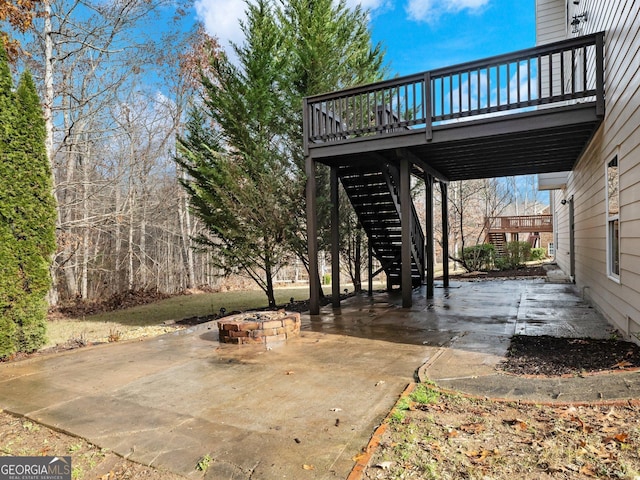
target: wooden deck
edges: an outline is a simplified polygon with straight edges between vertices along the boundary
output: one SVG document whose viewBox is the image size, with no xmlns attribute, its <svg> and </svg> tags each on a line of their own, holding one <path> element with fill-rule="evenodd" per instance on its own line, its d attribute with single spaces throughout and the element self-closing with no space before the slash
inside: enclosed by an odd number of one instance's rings
<svg viewBox="0 0 640 480">
<path fill-rule="evenodd" d="M 605 111 L 604 72 L 604 32 L 521 51 L 363 86 L 306 98 L 303 103 L 303 130 L 307 180 L 307 223 L 310 266 L 310 313 L 319 313 L 319 282 L 317 272 L 318 242 L 317 236 L 316 163 L 330 165 L 332 174 L 332 270 L 334 279 L 339 277 L 337 190 L 341 180 L 368 235 L 371 251 L 385 268 L 388 277 L 401 286 L 404 307 L 411 306 L 411 292 L 416 280 L 426 279 L 428 297 L 433 293 L 433 204 L 426 210 L 427 233 L 423 234 L 414 214 L 410 192 L 412 174 L 424 179 L 427 186 L 427 206 L 432 195 L 434 180 L 439 181 L 442 192 L 442 231 L 447 231 L 447 185 L 449 181 L 571 171 L 603 120 Z M 334 280 L 332 296 L 338 299 L 340 284 Z M 445 261 L 444 286 L 448 285 L 448 269 Z M 448 255 L 447 236 L 442 249 Z M 368 178 L 376 182 L 376 187 L 367 184 Z M 386 187 L 388 191 L 379 191 L 378 186 Z"/>
<path fill-rule="evenodd" d="M 307 98 L 304 103 L 305 152 L 315 160 L 331 165 L 355 165 L 380 160 L 396 162 L 403 156 L 408 157 L 415 170 L 428 171 L 444 181 L 566 171 L 570 170 L 601 122 L 604 114 L 604 33 L 598 33 L 531 49 L 364 86 Z"/>
<path fill-rule="evenodd" d="M 486 231 L 488 233 L 500 232 L 509 233 L 530 233 L 553 232 L 553 219 L 552 215 L 527 215 L 523 216 L 507 216 L 489 217 L 485 219 Z"/>
</svg>

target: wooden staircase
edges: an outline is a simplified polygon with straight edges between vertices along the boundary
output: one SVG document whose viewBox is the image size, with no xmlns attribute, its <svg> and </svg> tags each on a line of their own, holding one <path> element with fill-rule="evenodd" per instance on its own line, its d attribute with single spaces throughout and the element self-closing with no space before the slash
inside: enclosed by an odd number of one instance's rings
<svg viewBox="0 0 640 480">
<path fill-rule="evenodd" d="M 489 238 L 489 243 L 494 244 L 495 252 L 496 256 L 502 256 L 505 254 L 506 234 L 503 232 L 489 232 L 488 236 Z"/>
<path fill-rule="evenodd" d="M 387 276 L 388 287 L 401 286 L 401 243 L 402 232 L 399 187 L 399 170 L 394 164 L 382 163 L 363 166 L 341 166 L 338 170 L 339 178 L 371 243 L 373 254 L 379 261 Z M 423 284 L 425 272 L 424 236 L 414 204 L 411 201 L 411 271 L 413 288 Z"/>
</svg>

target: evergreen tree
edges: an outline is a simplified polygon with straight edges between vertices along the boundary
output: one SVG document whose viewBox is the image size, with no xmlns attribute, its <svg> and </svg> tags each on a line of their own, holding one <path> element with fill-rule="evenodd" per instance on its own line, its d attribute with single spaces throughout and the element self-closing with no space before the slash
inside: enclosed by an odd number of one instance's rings
<svg viewBox="0 0 640 480">
<path fill-rule="evenodd" d="M 0 190 L 0 358 L 4 358 L 17 351 L 32 352 L 46 342 L 46 306 L 45 297 L 50 285 L 49 267 L 51 256 L 55 249 L 55 206 L 52 194 L 51 174 L 45 148 L 45 127 L 39 100 L 33 80 L 28 72 L 23 74 L 14 93 L 4 50 L 0 44 L 0 174 L 5 179 Z"/>
<path fill-rule="evenodd" d="M 307 251 L 305 194 L 306 177 L 304 161 L 301 100 L 305 97 L 382 80 L 387 71 L 384 65 L 384 51 L 381 44 L 373 45 L 368 26 L 368 11 L 358 6 L 352 9 L 348 7 L 345 0 L 280 0 L 279 19 L 287 42 L 286 47 L 289 57 L 285 95 L 288 101 L 286 138 L 292 161 L 297 166 L 295 177 L 301 195 L 290 209 L 297 219 L 296 233 L 288 236 L 291 248 L 307 266 Z M 329 168 L 319 163 L 316 170 L 319 249 L 328 249 L 330 241 Z M 352 207 L 347 201 L 341 210 L 341 223 L 340 230 L 342 234 L 362 235 L 360 231 L 349 226 L 358 222 Z M 357 238 L 342 238 L 342 246 L 356 242 Z M 361 259 L 354 259 L 357 264 Z"/>
<path fill-rule="evenodd" d="M 306 265 L 305 177 L 302 135 L 302 97 L 322 92 L 382 78 L 382 52 L 379 46 L 372 48 L 367 25 L 367 13 L 359 8 L 349 10 L 344 0 L 334 4 L 333 0 L 283 0 L 275 11 L 270 0 L 255 0 L 247 5 L 247 20 L 243 27 L 246 42 L 241 46 L 233 46 L 238 62 L 237 67 L 224 57 L 213 56 L 210 68 L 202 79 L 205 95 L 205 110 L 193 112 L 184 138 L 179 141 L 178 162 L 191 177 L 183 183 L 190 195 L 192 207 L 209 228 L 210 235 L 197 239 L 215 251 L 214 262 L 228 271 L 238 267 L 251 276 L 267 294 L 270 306 L 274 304 L 272 276 L 288 251 L 294 251 Z M 320 191 L 328 193 L 328 174 L 321 172 Z"/>
<path fill-rule="evenodd" d="M 3 358 L 15 352 L 16 348 L 15 343 L 17 326 L 11 315 L 12 305 L 20 294 L 16 279 L 18 260 L 15 250 L 15 241 L 12 234 L 10 221 L 11 215 L 10 193 L 12 173 L 9 162 L 10 146 L 16 114 L 15 103 L 12 91 L 12 80 L 4 47 L 0 41 L 0 175 L 3 180 L 0 184 L 0 358 Z"/>
<path fill-rule="evenodd" d="M 203 77 L 206 113 L 194 110 L 187 126 L 187 136 L 179 141 L 178 162 L 191 177 L 184 184 L 191 197 L 191 203 L 195 211 L 209 228 L 209 235 L 198 238 L 199 242 L 207 245 L 214 251 L 214 263 L 229 273 L 239 268 L 259 285 L 267 295 L 269 306 L 276 306 L 272 278 L 283 261 L 286 252 L 285 235 L 290 230 L 291 216 L 287 208 L 292 189 L 280 141 L 284 131 L 285 107 L 280 91 L 286 59 L 281 32 L 274 23 L 274 17 L 267 0 L 259 0 L 248 6 L 247 20 L 243 27 L 245 41 L 243 46 L 233 46 L 240 65 L 235 67 L 224 55 L 211 59 L 210 77 Z M 208 129 L 209 124 L 216 125 L 217 130 Z"/>
</svg>

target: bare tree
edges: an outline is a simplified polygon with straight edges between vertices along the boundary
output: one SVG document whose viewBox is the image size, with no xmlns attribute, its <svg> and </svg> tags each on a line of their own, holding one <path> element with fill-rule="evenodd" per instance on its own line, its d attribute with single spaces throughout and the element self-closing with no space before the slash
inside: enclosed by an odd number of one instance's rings
<svg viewBox="0 0 640 480">
<path fill-rule="evenodd" d="M 458 263 L 468 270 L 472 267 L 466 263 L 463 253 L 465 248 L 483 243 L 486 232 L 485 218 L 501 215 L 511 202 L 511 195 L 503 179 L 481 179 L 475 180 L 452 182 L 449 186 L 449 231 L 445 233 L 450 237 L 450 245 L 454 246 L 448 258 Z M 441 246 L 443 231 L 436 229 L 439 235 L 438 242 Z"/>
<path fill-rule="evenodd" d="M 156 83 L 159 70 L 167 78 L 180 79 L 179 55 L 185 35 L 183 28 L 168 28 L 165 36 L 146 37 L 143 24 L 161 21 L 162 9 L 172 8 L 178 23 L 183 12 L 179 3 L 166 0 L 125 0 L 118 2 L 98 2 L 74 0 L 42 0 L 43 14 L 30 34 L 31 66 L 41 80 L 48 137 L 47 147 L 54 174 L 55 193 L 58 203 L 58 248 L 52 273 L 58 289 L 51 293 L 51 302 L 55 303 L 58 296 L 87 298 L 129 288 L 165 288 L 172 290 L 193 284 L 196 276 L 195 259 L 192 248 L 174 249 L 172 243 L 180 244 L 193 226 L 176 181 L 178 174 L 171 159 L 175 134 L 181 125 L 187 89 L 176 102 L 161 93 L 164 87 Z M 182 256 L 187 256 L 186 270 L 164 274 L 159 265 L 183 265 Z M 154 235 L 159 232 L 163 241 L 156 244 Z M 179 260 L 165 258 L 169 251 Z M 129 118 L 124 115 L 125 107 L 129 109 Z"/>
</svg>

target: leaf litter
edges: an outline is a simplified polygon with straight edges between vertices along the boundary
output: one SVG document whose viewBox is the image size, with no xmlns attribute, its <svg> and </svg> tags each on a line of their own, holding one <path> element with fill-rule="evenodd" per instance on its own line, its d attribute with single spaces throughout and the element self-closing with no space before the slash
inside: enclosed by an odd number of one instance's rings
<svg viewBox="0 0 640 480">
<path fill-rule="evenodd" d="M 390 417 L 390 421 L 379 447 L 374 454 L 364 475 L 364 480 L 399 479 L 532 479 L 580 479 L 599 478 L 640 480 L 640 407 L 632 403 L 614 406 L 608 405 L 574 406 L 549 406 L 501 402 L 466 398 L 462 396 L 441 392 L 434 385 L 418 386 L 431 392 L 427 404 L 414 401 L 400 403 Z M 378 465 L 389 466 L 382 470 Z"/>
</svg>

